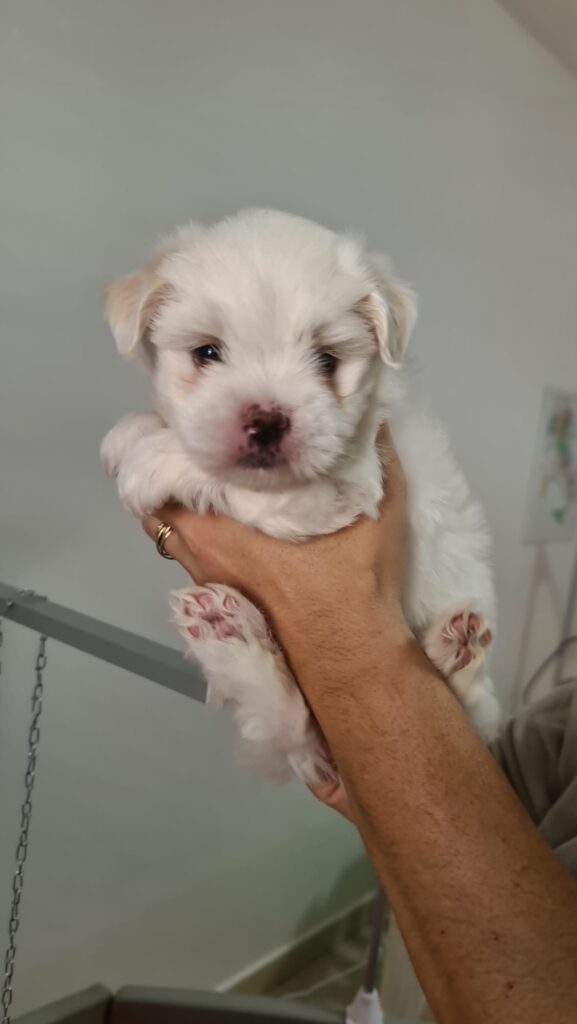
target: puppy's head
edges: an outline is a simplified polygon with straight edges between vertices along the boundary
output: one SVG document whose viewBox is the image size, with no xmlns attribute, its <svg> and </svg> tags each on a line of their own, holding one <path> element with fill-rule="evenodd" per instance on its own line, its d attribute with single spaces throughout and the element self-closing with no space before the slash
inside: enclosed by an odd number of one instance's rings
<svg viewBox="0 0 577 1024">
<path fill-rule="evenodd" d="M 410 290 L 390 276 L 384 263 L 364 255 L 358 243 L 298 217 L 265 210 L 247 211 L 208 228 L 192 227 L 175 235 L 147 267 L 114 283 L 108 291 L 107 312 L 119 350 L 125 356 L 142 353 L 150 369 L 159 410 L 200 467 L 213 476 L 253 488 L 281 488 L 331 472 L 355 451 L 355 441 L 377 396 L 398 368 L 416 315 Z"/>
</svg>

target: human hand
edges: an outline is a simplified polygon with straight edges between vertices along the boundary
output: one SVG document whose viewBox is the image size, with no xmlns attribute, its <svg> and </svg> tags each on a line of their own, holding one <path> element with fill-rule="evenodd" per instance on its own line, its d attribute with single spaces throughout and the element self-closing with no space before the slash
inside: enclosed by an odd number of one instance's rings
<svg viewBox="0 0 577 1024">
<path fill-rule="evenodd" d="M 339 778 L 319 785 L 308 787 L 310 791 L 317 800 L 326 806 L 336 811 L 353 824 L 355 824 L 354 814 L 342 779 Z"/>
</svg>

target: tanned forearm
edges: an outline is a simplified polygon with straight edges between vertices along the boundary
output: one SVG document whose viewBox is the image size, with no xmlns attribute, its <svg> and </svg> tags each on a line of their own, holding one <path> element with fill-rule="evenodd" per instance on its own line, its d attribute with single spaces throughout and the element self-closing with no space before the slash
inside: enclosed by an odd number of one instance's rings
<svg viewBox="0 0 577 1024">
<path fill-rule="evenodd" d="M 324 637 L 322 622 L 316 624 L 304 645 L 295 634 L 287 642 L 300 683 L 322 727 L 343 777 L 361 834 L 390 901 L 429 1004 L 441 1024 L 566 1024 L 577 1022 L 577 886 L 547 848 L 486 749 L 470 727 L 455 699 L 407 631 L 385 628 L 380 609 L 356 615 L 348 608 L 342 631 L 332 628 Z"/>
</svg>

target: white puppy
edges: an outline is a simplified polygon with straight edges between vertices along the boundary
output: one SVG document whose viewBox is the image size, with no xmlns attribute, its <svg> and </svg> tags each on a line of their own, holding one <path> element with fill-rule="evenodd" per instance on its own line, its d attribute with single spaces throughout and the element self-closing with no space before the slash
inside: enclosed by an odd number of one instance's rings
<svg viewBox="0 0 577 1024">
<path fill-rule="evenodd" d="M 404 608 L 411 626 L 482 735 L 488 739 L 497 729 L 498 709 L 485 663 L 485 648 L 495 627 L 495 601 L 485 520 L 450 452 L 442 427 L 406 408 L 400 365 L 416 312 L 410 290 L 391 276 L 383 260 L 365 254 L 357 241 L 297 217 L 267 210 L 251 210 L 209 227 L 191 226 L 172 236 L 147 266 L 110 286 L 107 307 L 110 324 L 122 356 L 143 356 L 153 384 L 155 412 L 123 419 L 104 439 L 101 458 L 108 473 L 117 477 L 121 503 L 138 517 L 153 511 L 171 499 L 197 510 L 223 512 L 278 537 L 296 539 L 337 530 L 362 513 L 375 517 L 382 492 L 382 476 L 374 441 L 380 423 L 387 421 L 407 478 L 412 545 Z M 260 612 L 239 593 L 218 585 L 188 588 L 170 595 L 174 616 L 191 655 L 200 661 L 208 682 L 208 700 L 215 707 L 232 702 L 245 754 L 270 778 L 294 774 L 311 783 L 331 772 L 323 741 Z"/>
</svg>

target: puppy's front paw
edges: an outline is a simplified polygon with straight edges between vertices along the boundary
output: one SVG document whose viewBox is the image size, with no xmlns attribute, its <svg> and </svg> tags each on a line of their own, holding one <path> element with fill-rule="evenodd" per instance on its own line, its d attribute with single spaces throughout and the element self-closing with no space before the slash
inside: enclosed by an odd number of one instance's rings
<svg viewBox="0 0 577 1024">
<path fill-rule="evenodd" d="M 120 463 L 117 476 L 118 492 L 122 505 L 135 516 L 140 517 L 155 512 L 172 499 L 191 508 L 196 479 L 191 475 L 188 458 L 180 448 L 172 432 L 167 427 L 142 436 L 136 439 Z"/>
<path fill-rule="evenodd" d="M 107 434 L 103 440 L 100 449 L 100 455 L 101 463 L 107 475 L 111 477 L 117 477 L 121 465 L 133 446 L 139 439 L 160 429 L 163 425 L 159 416 L 153 413 L 146 414 L 132 414 L 122 418 Z"/>
<path fill-rule="evenodd" d="M 117 479 L 118 489 L 118 497 L 123 508 L 138 519 L 157 511 L 169 502 L 172 496 L 169 491 L 150 475 L 143 477 L 140 471 L 132 465 L 122 463 Z"/>
<path fill-rule="evenodd" d="M 117 476 L 126 447 L 119 423 L 107 433 L 102 442 L 100 448 L 100 461 L 106 475 L 113 478 Z"/>
</svg>

